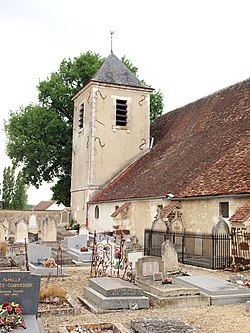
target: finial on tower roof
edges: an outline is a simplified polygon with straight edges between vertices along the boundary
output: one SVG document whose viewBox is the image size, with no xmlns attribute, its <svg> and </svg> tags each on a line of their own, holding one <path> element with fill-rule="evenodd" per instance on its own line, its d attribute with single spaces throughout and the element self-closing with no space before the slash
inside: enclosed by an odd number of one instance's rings
<svg viewBox="0 0 250 333">
<path fill-rule="evenodd" d="M 113 37 L 114 31 L 110 31 L 111 37 L 111 54 L 113 54 L 113 50 L 112 47 L 113 39 L 112 41 Z"/>
</svg>

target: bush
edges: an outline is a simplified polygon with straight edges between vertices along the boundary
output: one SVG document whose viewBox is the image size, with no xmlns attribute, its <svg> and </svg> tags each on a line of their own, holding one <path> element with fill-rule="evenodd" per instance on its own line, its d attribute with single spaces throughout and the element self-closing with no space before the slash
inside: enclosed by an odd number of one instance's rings
<svg viewBox="0 0 250 333">
<path fill-rule="evenodd" d="M 7 245 L 5 243 L 1 242 L 0 243 L 0 253 L 6 254 L 7 250 Z"/>
<path fill-rule="evenodd" d="M 45 302 L 52 302 L 50 303 L 64 301 L 66 300 L 66 291 L 63 290 L 63 289 L 56 285 L 51 285 L 46 288 L 42 287 L 41 286 L 40 293 L 40 301 Z"/>
</svg>

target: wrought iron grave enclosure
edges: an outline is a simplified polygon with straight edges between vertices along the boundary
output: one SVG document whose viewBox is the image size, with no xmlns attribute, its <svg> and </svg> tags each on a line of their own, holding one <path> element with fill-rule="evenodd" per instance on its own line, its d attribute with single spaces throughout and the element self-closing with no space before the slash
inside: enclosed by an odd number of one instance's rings
<svg viewBox="0 0 250 333">
<path fill-rule="evenodd" d="M 122 236 L 118 239 L 112 242 L 110 237 L 106 234 L 103 235 L 99 241 L 97 241 L 97 235 L 95 231 L 94 235 L 93 246 L 92 250 L 91 273 L 91 277 L 104 276 L 109 276 L 118 277 L 129 281 L 134 282 L 135 279 L 134 274 L 132 267 L 132 263 L 128 262 L 128 260 L 124 245 L 124 241 Z"/>
<path fill-rule="evenodd" d="M 229 235 L 218 234 L 218 235 L 209 234 L 179 233 L 173 233 L 154 230 L 146 229 L 144 235 L 144 255 L 157 256 L 161 256 L 161 244 L 168 239 L 172 241 L 176 246 L 179 262 L 192 265 L 214 269 L 218 269 L 228 267 L 230 267 L 232 261 L 231 252 L 232 245 L 231 243 L 232 237 Z"/>
</svg>

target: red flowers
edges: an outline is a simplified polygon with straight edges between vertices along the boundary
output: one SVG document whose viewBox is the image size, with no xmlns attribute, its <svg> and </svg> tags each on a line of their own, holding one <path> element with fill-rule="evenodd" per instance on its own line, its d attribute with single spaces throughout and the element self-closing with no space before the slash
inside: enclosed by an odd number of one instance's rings
<svg viewBox="0 0 250 333">
<path fill-rule="evenodd" d="M 22 315 L 22 307 L 18 304 L 14 302 L 8 303 L 10 302 L 3 302 L 3 303 L 0 307 L 0 315 L 1 313 L 0 320 L 0 327 L 2 332 L 10 332 L 12 328 L 14 328 L 18 326 L 21 327 L 25 328 L 24 321 Z"/>
<path fill-rule="evenodd" d="M 80 248 L 80 251 L 83 252 L 87 252 L 88 250 L 88 248 L 83 246 L 83 247 Z"/>
<path fill-rule="evenodd" d="M 162 279 L 162 284 L 172 284 L 172 281 L 168 279 L 164 279 L 163 281 Z"/>
</svg>

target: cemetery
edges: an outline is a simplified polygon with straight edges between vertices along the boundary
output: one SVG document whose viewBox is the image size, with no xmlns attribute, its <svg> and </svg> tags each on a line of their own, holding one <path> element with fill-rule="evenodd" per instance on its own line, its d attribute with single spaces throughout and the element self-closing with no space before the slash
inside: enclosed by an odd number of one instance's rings
<svg viewBox="0 0 250 333">
<path fill-rule="evenodd" d="M 136 246 L 127 234 L 73 234 L 66 234 L 61 241 L 40 241 L 28 240 L 27 244 L 11 245 L 6 244 L 1 252 L 0 269 L 0 303 L 12 304 L 13 312 L 20 305 L 22 311 L 16 322 L 11 324 L 14 332 L 21 333 L 24 329 L 28 333 L 64 333 L 89 332 L 124 333 L 165 332 L 169 331 L 173 332 L 208 333 L 197 319 L 191 322 L 181 313 L 192 313 L 192 316 L 200 311 L 218 312 L 223 311 L 223 307 L 233 306 L 240 310 L 244 320 L 242 333 L 248 332 L 243 328 L 250 323 L 250 285 L 248 271 L 242 272 L 222 271 L 227 279 L 219 277 L 215 271 L 184 265 L 178 261 L 178 255 L 175 244 L 167 239 L 161 244 L 161 256 L 144 255 L 142 249 Z M 0 323 L 8 316 L 6 309 L 2 306 Z"/>
</svg>

